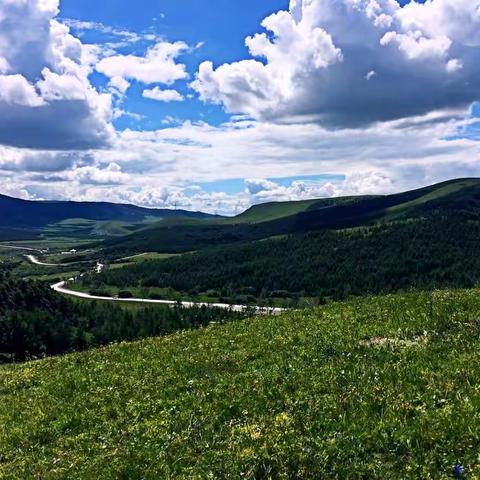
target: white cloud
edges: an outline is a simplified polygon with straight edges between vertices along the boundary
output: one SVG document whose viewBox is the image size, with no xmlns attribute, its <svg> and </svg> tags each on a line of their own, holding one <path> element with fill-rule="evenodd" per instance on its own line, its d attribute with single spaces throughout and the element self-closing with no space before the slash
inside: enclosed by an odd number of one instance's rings
<svg viewBox="0 0 480 480">
<path fill-rule="evenodd" d="M 463 63 L 458 59 L 452 59 L 447 62 L 446 68 L 448 72 L 453 73 L 458 71 L 462 69 L 463 67 Z"/>
<path fill-rule="evenodd" d="M 204 123 L 176 122 L 160 130 L 143 132 L 127 130 L 120 134 L 110 150 L 84 152 L 36 152 L 25 149 L 0 148 L 0 170 L 2 177 L 14 174 L 16 187 L 38 197 L 129 202 L 152 207 L 178 207 L 224 213 L 233 213 L 257 202 L 301 199 L 355 194 L 396 192 L 460 176 L 480 176 L 480 143 L 462 138 L 445 140 L 458 132 L 459 127 L 469 122 L 464 120 L 447 120 L 459 115 L 454 112 L 437 112 L 423 116 L 380 124 L 363 129 L 331 131 L 314 124 L 271 124 L 252 121 L 241 117 L 236 121 L 216 127 Z M 246 178 L 245 191 L 233 194 L 202 190 L 202 182 Z M 327 180 L 317 181 L 297 180 L 287 187 L 268 178 L 301 177 L 320 174 L 345 174 L 346 181 Z"/>
<path fill-rule="evenodd" d="M 112 79 L 135 80 L 146 84 L 159 83 L 169 85 L 178 80 L 188 78 L 185 65 L 176 62 L 176 58 L 190 47 L 184 42 L 167 43 L 169 42 L 159 42 L 147 50 L 146 56 L 127 55 L 119 54 L 103 58 L 96 66 L 96 70 Z"/>
<path fill-rule="evenodd" d="M 81 35 L 86 31 L 95 31 L 104 35 L 110 38 L 117 37 L 121 40 L 118 46 L 123 46 L 136 43 L 143 41 L 151 42 L 152 41 L 160 41 L 161 39 L 159 36 L 150 32 L 136 32 L 125 29 L 117 28 L 99 22 L 85 21 L 69 18 L 62 19 L 62 23 L 66 25 L 80 35 Z"/>
<path fill-rule="evenodd" d="M 172 102 L 172 101 L 176 102 L 183 101 L 184 97 L 177 91 L 172 89 L 167 89 L 163 90 L 158 87 L 151 89 L 147 89 L 143 91 L 143 97 L 158 101 L 165 102 Z"/>
<path fill-rule="evenodd" d="M 400 51 L 410 60 L 425 60 L 438 58 L 441 59 L 445 58 L 453 42 L 447 37 L 443 35 L 432 38 L 425 37 L 420 30 L 403 34 L 392 31 L 386 33 L 379 42 L 383 47 L 393 43 L 397 44 Z"/>
<path fill-rule="evenodd" d="M 11 106 L 38 107 L 44 105 L 46 103 L 42 97 L 38 94 L 34 86 L 27 81 L 23 76 L 19 74 L 13 75 L 0 75 L 0 100 L 6 104 Z"/>
<path fill-rule="evenodd" d="M 244 113 L 259 120 L 286 123 L 309 123 L 313 121 L 328 127 L 362 127 L 377 121 L 388 121 L 415 116 L 442 109 L 465 108 L 480 97 L 480 0 L 430 0 L 422 4 L 412 2 L 402 8 L 395 0 L 290 0 L 290 11 L 281 11 L 266 18 L 261 24 L 271 34 L 261 33 L 245 39 L 252 58 L 213 68 L 212 62 L 202 62 L 192 85 L 202 100 L 222 104 L 229 113 Z M 364 78 L 371 79 L 375 71 L 375 82 L 364 82 Z"/>
<path fill-rule="evenodd" d="M 69 33 L 68 28 L 55 20 L 58 10 L 58 0 L 32 0 L 10 1 L 0 3 L 0 68 L 3 73 L 0 77 L 0 117 L 9 121 L 0 123 L 0 144 L 24 147 L 62 149 L 104 147 L 112 140 L 113 132 L 110 122 L 111 115 L 109 95 L 98 93 L 91 85 L 88 79 L 89 67 L 83 63 L 83 44 Z"/>
<path fill-rule="evenodd" d="M 122 172 L 120 166 L 115 163 L 111 163 L 105 168 L 100 168 L 97 166 L 86 166 L 78 168 L 68 172 L 65 176 L 65 180 L 72 182 L 76 182 L 81 185 L 97 185 L 106 186 L 127 184 L 131 179 L 129 175 Z"/>
<path fill-rule="evenodd" d="M 251 195 L 256 195 L 262 192 L 275 190 L 278 186 L 278 185 L 268 180 L 264 179 L 246 179 L 245 181 L 246 187 L 246 191 Z"/>
<path fill-rule="evenodd" d="M 117 95 L 121 95 L 125 94 L 128 89 L 131 85 L 129 81 L 128 81 L 122 77 L 112 77 L 109 82 L 109 85 Z"/>
</svg>

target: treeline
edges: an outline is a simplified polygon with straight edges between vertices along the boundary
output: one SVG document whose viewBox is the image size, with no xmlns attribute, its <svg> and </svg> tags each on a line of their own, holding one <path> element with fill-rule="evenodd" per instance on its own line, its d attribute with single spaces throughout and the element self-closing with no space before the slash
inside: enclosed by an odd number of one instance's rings
<svg viewBox="0 0 480 480">
<path fill-rule="evenodd" d="M 202 307 L 190 309 L 157 306 L 148 308 L 123 309 L 119 306 L 105 303 L 75 302 L 61 297 L 44 284 L 12 279 L 4 271 L 0 276 L 0 362 L 17 361 L 85 349 L 118 341 L 131 340 L 162 335 L 178 330 L 202 327 L 214 322 L 226 322 L 244 317 L 247 313 L 237 313 Z"/>
<path fill-rule="evenodd" d="M 339 299 L 352 295 L 376 294 L 413 288 L 428 289 L 443 287 L 473 287 L 480 278 L 480 221 L 469 216 L 459 214 L 455 216 L 437 217 L 337 231 L 327 231 L 217 248 L 160 261 L 148 261 L 116 270 L 107 270 L 100 275 L 86 278 L 85 283 L 98 287 L 109 285 L 124 289 L 130 287 L 169 287 L 192 295 L 207 291 L 211 296 L 253 295 L 258 298 L 300 295 Z"/>
</svg>

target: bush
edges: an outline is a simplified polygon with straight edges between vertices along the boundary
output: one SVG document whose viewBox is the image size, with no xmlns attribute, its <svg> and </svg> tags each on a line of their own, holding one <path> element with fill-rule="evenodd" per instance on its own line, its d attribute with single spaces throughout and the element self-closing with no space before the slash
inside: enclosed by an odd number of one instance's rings
<svg viewBox="0 0 480 480">
<path fill-rule="evenodd" d="M 120 291 L 118 294 L 118 297 L 122 299 L 129 299 L 133 298 L 133 296 L 132 292 L 125 290 L 124 291 Z"/>
<path fill-rule="evenodd" d="M 90 295 L 100 297 L 112 297 L 112 295 L 107 290 L 97 289 L 91 289 L 89 292 Z"/>
<path fill-rule="evenodd" d="M 153 300 L 163 300 L 164 298 L 161 294 L 157 293 L 150 293 L 148 297 Z"/>
</svg>

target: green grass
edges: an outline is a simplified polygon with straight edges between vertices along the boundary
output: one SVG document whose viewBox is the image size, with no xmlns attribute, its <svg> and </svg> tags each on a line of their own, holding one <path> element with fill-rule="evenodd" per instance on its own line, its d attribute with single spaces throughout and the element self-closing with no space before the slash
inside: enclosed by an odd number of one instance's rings
<svg viewBox="0 0 480 480">
<path fill-rule="evenodd" d="M 111 263 L 107 268 L 113 269 L 117 269 L 134 264 L 154 260 L 162 260 L 178 256 L 178 254 L 164 253 L 147 252 L 131 256 L 120 258 L 115 261 L 115 263 Z"/>
<path fill-rule="evenodd" d="M 455 462 L 464 464 L 469 479 L 480 477 L 479 437 L 480 423 L 480 296 L 478 291 L 442 291 L 360 299 L 328 305 L 317 310 L 292 312 L 281 317 L 261 318 L 129 344 L 125 343 L 98 350 L 0 368 L 0 479 L 170 479 L 268 479 L 376 478 L 381 479 L 449 479 Z"/>
<path fill-rule="evenodd" d="M 442 185 L 430 192 L 414 200 L 391 207 L 386 210 L 387 214 L 387 218 L 400 212 L 403 212 L 409 209 L 423 205 L 431 201 L 436 200 L 461 191 L 467 188 L 474 187 L 478 187 L 480 183 L 478 179 L 466 179 L 455 182 L 450 182 L 444 185 Z"/>
<path fill-rule="evenodd" d="M 272 202 L 253 206 L 243 213 L 235 217 L 223 220 L 224 223 L 255 223 L 274 220 L 296 214 L 306 210 L 310 207 L 319 202 L 319 199 L 314 200 L 283 202 Z"/>
<path fill-rule="evenodd" d="M 199 292 L 194 295 L 179 291 L 172 288 L 150 287 L 126 286 L 121 288 L 108 285 L 102 285 L 98 287 L 77 283 L 68 283 L 68 289 L 79 292 L 87 293 L 97 296 L 107 296 L 113 298 L 117 296 L 123 291 L 127 291 L 131 293 L 133 298 L 139 299 L 157 299 L 173 301 L 179 301 L 199 303 L 225 303 L 231 305 L 262 306 L 268 307 L 291 308 L 292 302 L 290 298 L 281 298 L 269 297 L 268 299 L 262 298 L 250 298 L 246 296 L 237 295 L 229 297 L 223 297 L 206 292 Z M 299 297 L 296 301 L 295 306 L 302 308 L 318 305 L 318 298 L 312 297 Z M 78 272 L 72 275 L 60 274 L 50 276 L 46 275 L 39 277 L 32 277 L 33 279 L 46 280 L 50 278 L 54 280 L 58 278 L 65 279 L 77 276 Z M 83 299 L 87 302 L 93 300 Z"/>
<path fill-rule="evenodd" d="M 343 197 L 303 200 L 299 201 L 271 202 L 255 205 L 236 217 L 228 218 L 221 221 L 221 223 L 231 224 L 248 223 L 254 224 L 276 220 L 296 215 L 309 210 L 320 210 L 326 208 L 350 204 L 367 199 L 376 198 L 373 196 L 359 196 L 355 197 Z"/>
<path fill-rule="evenodd" d="M 113 220 L 109 221 L 99 221 L 79 218 L 79 219 L 71 218 L 43 227 L 42 232 L 49 237 L 58 237 L 63 236 L 70 237 L 85 238 L 91 236 L 104 237 L 126 235 L 136 228 L 140 228 L 144 223 L 139 221 L 137 224 L 130 222 Z"/>
<path fill-rule="evenodd" d="M 23 278 L 26 280 L 33 280 L 47 282 L 53 282 L 63 280 L 67 280 L 77 276 L 81 273 L 78 271 L 68 271 L 66 272 L 60 272 L 45 274 L 34 273 Z"/>
</svg>

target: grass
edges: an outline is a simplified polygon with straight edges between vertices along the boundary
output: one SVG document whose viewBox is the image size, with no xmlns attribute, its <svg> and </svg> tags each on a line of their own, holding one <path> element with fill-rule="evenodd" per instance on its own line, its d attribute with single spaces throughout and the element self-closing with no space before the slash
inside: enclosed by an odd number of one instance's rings
<svg viewBox="0 0 480 480">
<path fill-rule="evenodd" d="M 480 420 L 480 296 L 478 291 L 442 291 L 360 299 L 330 304 L 318 310 L 292 312 L 281 317 L 256 319 L 129 344 L 125 343 L 83 353 L 0 368 L 0 478 L 5 479 L 153 479 L 280 478 L 321 479 L 326 478 L 451 479 L 454 464 L 461 461 L 469 478 L 480 478 L 479 438 Z"/>
<path fill-rule="evenodd" d="M 433 190 L 433 191 L 414 200 L 396 205 L 387 209 L 387 216 L 398 213 L 417 206 L 424 205 L 428 202 L 434 200 L 459 192 L 466 188 L 479 186 L 479 179 L 465 179 L 455 182 L 450 182 Z"/>
<path fill-rule="evenodd" d="M 69 250 L 72 248 L 79 248 L 79 246 L 86 244 L 91 243 L 91 239 L 71 238 L 57 237 L 52 238 L 43 238 L 35 240 L 22 240 L 20 241 L 16 240 L 1 242 L 1 245 L 6 246 L 11 246 L 11 245 L 31 248 L 36 249 L 43 249 L 48 248 L 51 250 Z"/>
<path fill-rule="evenodd" d="M 47 226 L 42 229 L 43 234 L 50 237 L 70 237 L 85 238 L 91 236 L 105 237 L 119 235 L 126 235 L 131 233 L 132 229 L 139 228 L 143 223 L 142 221 L 137 224 L 130 222 L 113 220 L 107 221 L 93 220 L 77 218 L 79 219 L 71 218 Z"/>
<path fill-rule="evenodd" d="M 155 260 L 162 260 L 178 256 L 178 254 L 164 253 L 147 252 L 139 254 L 121 258 L 116 260 L 115 263 L 108 264 L 108 268 L 113 269 L 117 269 L 137 263 L 141 263 L 146 261 Z"/>
<path fill-rule="evenodd" d="M 129 291 L 134 299 L 157 299 L 173 301 L 179 301 L 199 303 L 224 303 L 234 305 L 258 306 L 288 308 L 292 308 L 292 298 L 286 298 L 271 297 L 265 298 L 250 298 L 244 295 L 236 295 L 229 297 L 223 297 L 206 292 L 199 292 L 194 295 L 179 291 L 172 288 L 150 287 L 126 286 L 121 288 L 108 285 L 102 285 L 98 287 L 71 282 L 66 287 L 73 291 L 87 293 L 97 296 L 103 296 L 116 297 L 123 291 Z M 309 307 L 318 305 L 318 298 L 312 297 L 297 297 L 295 307 Z M 66 279 L 73 277 L 78 276 L 78 272 L 69 276 L 58 274 L 52 277 L 46 276 L 37 279 L 44 280 L 61 278 Z"/>
<path fill-rule="evenodd" d="M 225 223 L 255 223 L 274 220 L 296 214 L 306 210 L 310 207 L 319 202 L 319 200 L 307 200 L 303 201 L 279 202 L 273 202 L 256 205 L 239 215 L 223 221 Z"/>
</svg>

